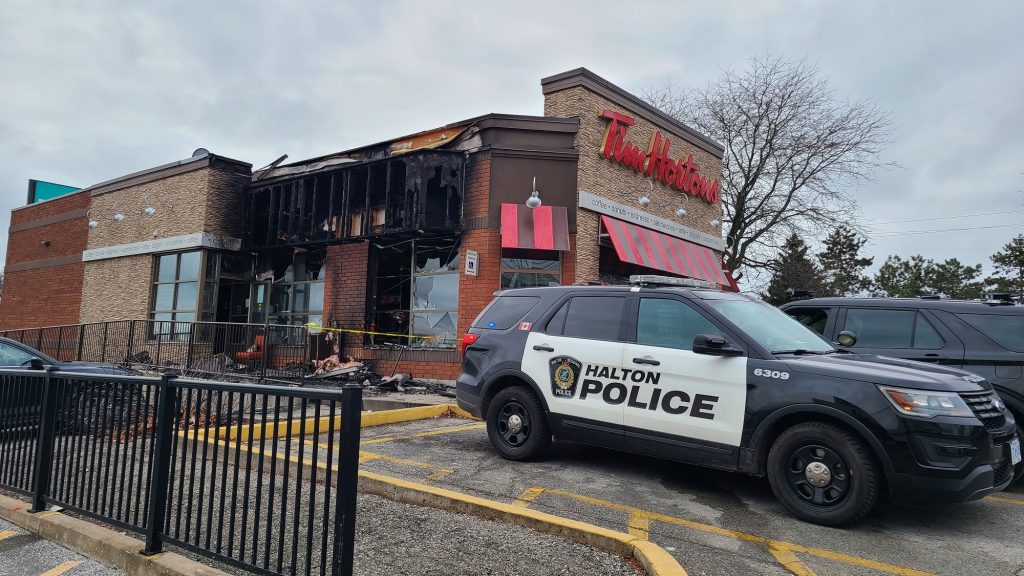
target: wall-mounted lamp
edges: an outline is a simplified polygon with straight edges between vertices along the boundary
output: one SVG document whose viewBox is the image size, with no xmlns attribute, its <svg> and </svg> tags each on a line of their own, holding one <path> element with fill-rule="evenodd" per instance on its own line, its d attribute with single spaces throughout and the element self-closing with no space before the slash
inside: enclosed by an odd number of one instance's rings
<svg viewBox="0 0 1024 576">
<path fill-rule="evenodd" d="M 717 228 L 720 226 L 721 222 L 717 219 L 711 219 L 710 224 L 713 228 Z"/>
<path fill-rule="evenodd" d="M 685 217 L 688 213 L 687 209 L 683 206 L 679 206 L 675 212 L 676 216 L 680 218 Z M 684 199 L 684 203 L 688 203 L 688 197 L 685 195 L 680 196 Z"/>
<path fill-rule="evenodd" d="M 530 197 L 526 201 L 526 206 L 532 209 L 538 208 L 543 204 L 539 196 L 539 193 L 536 187 L 536 177 L 533 177 L 533 189 Z"/>
<path fill-rule="evenodd" d="M 98 221 L 93 218 L 89 217 L 91 212 L 92 212 L 92 209 L 88 209 L 85 217 L 89 218 L 88 223 L 88 227 L 91 229 L 95 229 L 98 225 Z"/>
<path fill-rule="evenodd" d="M 650 205 L 651 201 L 651 196 L 653 195 L 654 185 L 653 180 L 649 181 L 650 187 L 649 192 L 645 193 L 640 197 L 638 201 L 641 206 L 646 208 Z"/>
<path fill-rule="evenodd" d="M 125 215 L 117 209 L 117 206 L 120 202 L 120 200 L 116 201 L 113 206 L 114 213 L 113 220 L 116 222 L 120 222 L 125 219 Z"/>
<path fill-rule="evenodd" d="M 159 229 L 154 230 L 152 234 L 152 238 L 156 238 L 160 236 L 162 232 L 166 232 L 166 229 L 162 228 L 157 228 Z"/>
<path fill-rule="evenodd" d="M 42 241 L 42 245 L 45 247 L 49 247 L 51 245 L 51 241 L 47 239 Z"/>
<path fill-rule="evenodd" d="M 141 212 L 145 217 L 153 216 L 157 209 L 148 201 L 148 196 L 143 196 L 143 208 Z"/>
</svg>

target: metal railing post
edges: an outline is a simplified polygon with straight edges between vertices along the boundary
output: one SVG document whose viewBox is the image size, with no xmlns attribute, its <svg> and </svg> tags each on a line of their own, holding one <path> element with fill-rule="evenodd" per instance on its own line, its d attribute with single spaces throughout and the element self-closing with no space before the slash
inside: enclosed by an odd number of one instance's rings
<svg viewBox="0 0 1024 576">
<path fill-rule="evenodd" d="M 168 496 L 169 474 L 172 452 L 172 436 L 175 420 L 177 393 L 171 381 L 178 375 L 171 370 L 163 374 L 159 387 L 159 396 L 155 431 L 156 435 L 155 448 L 151 465 L 154 467 L 149 488 L 149 506 L 145 548 L 140 553 L 148 556 L 162 552 L 163 532 Z"/>
<path fill-rule="evenodd" d="M 80 324 L 79 329 L 79 334 L 77 352 L 76 360 L 81 362 L 82 358 L 83 347 L 85 332 L 85 324 Z"/>
<path fill-rule="evenodd" d="M 55 441 L 57 392 L 56 387 L 57 382 L 52 376 L 54 370 L 53 366 L 47 366 L 43 390 L 43 398 L 41 420 L 36 450 L 36 457 L 34 469 L 32 507 L 30 512 L 40 512 L 46 509 L 45 497 L 48 495 L 51 476 Z"/>
<path fill-rule="evenodd" d="M 129 320 L 129 331 L 126 354 L 124 360 L 125 364 L 130 364 L 133 353 L 134 344 L 135 326 L 136 320 Z"/>
<path fill-rule="evenodd" d="M 335 510 L 334 529 L 335 534 L 332 576 L 352 576 L 353 570 L 358 472 L 362 387 L 357 384 L 347 384 L 342 389 L 342 413 L 338 468 L 339 472 Z"/>
</svg>

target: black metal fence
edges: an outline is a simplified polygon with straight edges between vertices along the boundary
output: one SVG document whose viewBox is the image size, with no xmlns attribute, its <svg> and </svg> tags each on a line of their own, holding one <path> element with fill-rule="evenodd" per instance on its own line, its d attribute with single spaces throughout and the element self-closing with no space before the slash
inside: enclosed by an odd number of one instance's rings
<svg viewBox="0 0 1024 576">
<path fill-rule="evenodd" d="M 359 385 L 330 390 L 188 380 L 169 375 L 159 378 L 88 375 L 50 370 L 0 370 L 0 486 L 31 497 L 33 512 L 53 504 L 145 536 L 145 555 L 160 552 L 165 542 L 259 574 L 288 575 L 348 575 L 352 573 L 361 396 Z"/>
<path fill-rule="evenodd" d="M 312 372 L 312 359 L 321 359 L 334 353 L 330 344 L 324 342 L 323 334 L 308 330 L 306 326 L 143 320 L 122 320 L 105 322 L 0 331 L 0 335 L 28 345 L 57 360 L 103 362 L 142 366 L 171 367 L 188 376 L 248 379 L 296 379 Z"/>
</svg>

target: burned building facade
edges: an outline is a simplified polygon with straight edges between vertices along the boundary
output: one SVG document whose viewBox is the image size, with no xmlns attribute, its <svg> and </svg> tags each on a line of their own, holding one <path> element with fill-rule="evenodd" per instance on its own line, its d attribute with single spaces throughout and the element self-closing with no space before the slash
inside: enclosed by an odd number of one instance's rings
<svg viewBox="0 0 1024 576">
<path fill-rule="evenodd" d="M 376 363 L 379 370 L 408 372 L 419 378 L 454 379 L 459 372 L 459 339 L 498 289 L 588 282 L 622 282 L 631 273 L 659 273 L 693 277 L 731 286 L 723 267 L 718 186 L 723 148 L 589 71 L 580 69 L 543 79 L 544 116 L 491 114 L 365 147 L 293 163 L 277 163 L 252 173 L 248 164 L 209 155 L 139 173 L 76 192 L 73 200 L 56 199 L 18 209 L 18 233 L 34 240 L 56 222 L 69 222 L 78 235 L 53 263 L 77 274 L 81 295 L 63 295 L 62 320 L 75 308 L 80 323 L 138 317 L 180 323 L 191 321 L 309 326 L 316 332 L 336 331 L 345 355 Z M 30 291 L 18 277 L 35 278 L 48 266 L 45 257 L 22 263 L 24 250 L 13 229 L 7 258 L 16 253 L 20 268 L 7 274 L 7 290 Z M 50 325 L 35 307 L 29 323 L 19 320 L 23 297 L 9 298 L 5 290 L 0 313 L 1 329 Z M 67 218 L 52 215 L 53 207 L 67 205 Z M 120 287 L 100 289 L 115 278 Z"/>
</svg>

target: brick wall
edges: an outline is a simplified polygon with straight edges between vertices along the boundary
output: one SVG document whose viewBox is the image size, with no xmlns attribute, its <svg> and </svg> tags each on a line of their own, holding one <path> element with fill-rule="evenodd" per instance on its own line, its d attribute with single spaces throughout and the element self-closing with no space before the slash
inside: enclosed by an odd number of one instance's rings
<svg viewBox="0 0 1024 576">
<path fill-rule="evenodd" d="M 609 100 L 581 86 L 545 94 L 544 112 L 546 116 L 581 118 L 575 145 L 579 151 L 578 170 L 578 189 L 583 190 L 713 235 L 721 235 L 721 229 L 712 227 L 709 221 L 722 219 L 721 208 L 660 183 L 655 183 L 650 205 L 645 208 L 638 204 L 639 197 L 650 190 L 649 180 L 629 168 L 605 159 L 600 152 L 609 122 L 599 116 L 604 109 L 612 109 L 636 118 L 636 124 L 628 128 L 628 139 L 642 148 L 652 141 L 656 131 L 671 132 L 666 127 L 653 124 L 639 114 Z M 599 267 L 599 249 L 598 238 L 599 214 L 581 209 L 577 216 L 578 248 L 576 252 L 576 276 L 579 281 L 597 280 Z M 720 179 L 722 159 L 679 137 L 669 134 L 672 143 L 670 155 L 674 160 L 691 154 L 700 167 L 700 174 L 706 178 Z M 686 216 L 678 217 L 675 212 L 681 206 L 687 210 Z"/>
<path fill-rule="evenodd" d="M 337 327 L 360 330 L 365 330 L 368 261 L 369 241 L 363 241 L 358 243 L 329 246 L 327 250 L 327 268 L 325 280 L 325 290 L 324 317 L 337 324 Z M 346 350 L 361 348 L 363 339 L 360 334 L 345 333 L 344 338 L 344 346 Z"/>
<path fill-rule="evenodd" d="M 86 243 L 88 227 L 85 214 L 89 207 L 90 197 L 87 192 L 81 192 L 12 210 L 5 269 L 3 298 L 0 302 L 0 329 L 46 326 L 76 323 L 79 316 L 83 268 L 80 258 Z"/>
</svg>

